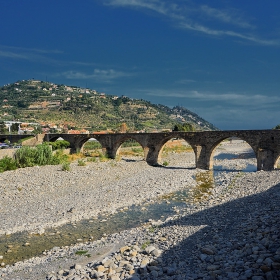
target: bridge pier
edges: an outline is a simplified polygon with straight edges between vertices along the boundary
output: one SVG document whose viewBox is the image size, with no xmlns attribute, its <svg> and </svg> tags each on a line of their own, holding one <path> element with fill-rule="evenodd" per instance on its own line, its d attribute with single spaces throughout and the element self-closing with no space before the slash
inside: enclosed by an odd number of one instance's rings
<svg viewBox="0 0 280 280">
<path fill-rule="evenodd" d="M 213 165 L 213 163 L 211 164 L 210 161 L 207 160 L 207 157 L 206 146 L 194 145 L 196 146 L 193 146 L 194 151 L 195 155 L 195 158 L 196 168 L 207 170 L 209 170 L 211 165 L 212 167 Z"/>
<path fill-rule="evenodd" d="M 272 150 L 266 149 L 260 149 L 258 150 L 257 159 L 257 168 L 258 172 L 260 170 L 269 171 L 274 169 L 274 153 Z"/>
<path fill-rule="evenodd" d="M 159 160 L 159 154 L 160 150 L 158 146 L 151 146 L 149 147 L 148 148 L 148 153 L 147 151 L 146 161 L 149 165 L 154 166 L 159 166 L 158 160 L 159 162 L 160 158 Z"/>
<path fill-rule="evenodd" d="M 117 150 L 116 147 L 112 146 L 114 147 L 102 147 L 102 149 L 103 153 L 107 155 L 107 157 L 111 159 L 115 159 L 117 154 Z"/>
</svg>

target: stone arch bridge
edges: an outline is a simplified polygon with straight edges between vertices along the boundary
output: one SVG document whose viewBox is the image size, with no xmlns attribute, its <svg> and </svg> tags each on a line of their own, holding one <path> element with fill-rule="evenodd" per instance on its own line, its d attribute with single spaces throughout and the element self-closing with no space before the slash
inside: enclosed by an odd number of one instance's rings
<svg viewBox="0 0 280 280">
<path fill-rule="evenodd" d="M 220 142 L 229 137 L 237 137 L 245 141 L 251 146 L 255 153 L 257 160 L 257 170 L 272 170 L 276 168 L 278 159 L 280 156 L 280 130 L 236 130 L 232 131 L 212 131 L 190 132 L 178 132 L 156 133 L 134 133 L 112 134 L 78 134 L 74 135 L 70 134 L 45 134 L 43 141 L 54 141 L 61 137 L 65 140 L 69 141 L 72 154 L 73 153 L 82 149 L 85 142 L 87 142 L 90 138 L 94 138 L 99 141 L 103 149 L 110 158 L 115 158 L 122 143 L 129 139 L 132 139 L 138 142 L 142 147 L 144 151 L 144 156 L 147 163 L 154 166 L 158 165 L 162 148 L 167 141 L 174 138 L 179 138 L 183 139 L 190 144 L 195 154 L 195 163 L 197 168 L 209 170 L 213 168 L 213 156 L 215 148 L 219 145 Z"/>
</svg>

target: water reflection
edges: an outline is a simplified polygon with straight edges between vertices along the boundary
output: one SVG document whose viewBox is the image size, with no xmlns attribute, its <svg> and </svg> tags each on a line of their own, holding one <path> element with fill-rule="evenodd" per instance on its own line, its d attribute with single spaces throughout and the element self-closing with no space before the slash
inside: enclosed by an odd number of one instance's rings
<svg viewBox="0 0 280 280">
<path fill-rule="evenodd" d="M 165 219 L 180 209 L 185 207 L 188 194 L 188 190 L 183 190 L 161 197 L 159 200 L 152 204 L 146 204 L 139 206 L 133 206 L 125 210 L 124 209 L 115 214 L 109 216 L 101 215 L 96 219 L 83 220 L 75 223 L 70 223 L 55 229 L 47 229 L 43 235 L 30 234 L 27 232 L 21 232 L 6 236 L 0 236 L 0 255 L 3 255 L 6 264 L 12 264 L 16 262 L 36 256 L 41 255 L 43 251 L 51 249 L 54 247 L 68 246 L 77 243 L 100 239 L 105 233 L 110 234 L 139 226 L 151 219 L 156 220 L 161 219 Z"/>
</svg>

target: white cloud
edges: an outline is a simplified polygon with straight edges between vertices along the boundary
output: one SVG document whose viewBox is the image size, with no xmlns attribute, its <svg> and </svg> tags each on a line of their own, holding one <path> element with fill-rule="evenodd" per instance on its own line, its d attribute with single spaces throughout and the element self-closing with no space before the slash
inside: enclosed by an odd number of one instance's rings
<svg viewBox="0 0 280 280">
<path fill-rule="evenodd" d="M 30 48 L 18 47 L 12 46 L 0 45 L 0 49 L 5 50 L 8 52 L 12 52 L 17 54 L 20 53 L 50 53 L 59 54 L 63 53 L 62 51 L 58 50 L 39 49 L 35 48 Z"/>
<path fill-rule="evenodd" d="M 63 51 L 55 50 L 38 49 L 32 48 L 26 48 L 10 46 L 0 45 L 0 57 L 16 59 L 22 59 L 34 62 L 38 62 L 48 64 L 59 64 L 61 63 L 57 60 L 46 56 L 49 54 L 61 54 L 62 52 Z"/>
<path fill-rule="evenodd" d="M 133 74 L 123 72 L 121 71 L 117 71 L 112 69 L 106 70 L 94 69 L 93 73 L 88 74 L 88 73 L 79 72 L 73 71 L 68 71 L 61 74 L 63 76 L 67 78 L 68 79 L 89 79 L 100 80 L 103 82 L 109 82 L 115 79 L 119 79 L 118 78 L 131 76 Z"/>
<path fill-rule="evenodd" d="M 234 25 L 243 28 L 252 29 L 255 27 L 243 18 L 242 13 L 237 10 L 225 10 L 209 7 L 208 5 L 196 6 L 195 2 L 188 1 L 183 4 L 170 3 L 170 1 L 146 0 L 106 0 L 106 5 L 118 7 L 126 7 L 150 10 L 173 20 L 176 24 L 178 26 L 185 29 L 203 33 L 213 36 L 224 36 L 235 37 L 247 41 L 262 45 L 280 45 L 280 40 L 267 40 L 251 34 L 247 34 L 230 30 L 219 30 L 203 25 L 201 19 L 206 16 L 220 23 Z"/>
<path fill-rule="evenodd" d="M 238 26 L 244 28 L 255 28 L 254 26 L 244 20 L 238 12 L 239 11 L 234 11 L 233 9 L 229 10 L 221 10 L 207 6 L 208 5 L 202 5 L 200 8 L 203 13 L 211 18 L 213 18 L 225 23 L 227 23 Z"/>
<path fill-rule="evenodd" d="M 28 56 L 21 54 L 16 53 L 8 51 L 1 51 L 0 49 L 0 57 L 12 58 L 17 59 L 28 59 Z"/>
<path fill-rule="evenodd" d="M 178 81 L 175 83 L 184 84 L 196 83 L 196 81 L 191 79 L 190 79 L 183 79 Z"/>
<path fill-rule="evenodd" d="M 156 90 L 150 91 L 146 90 L 147 95 L 162 97 L 180 98 L 191 99 L 204 102 L 214 101 L 220 104 L 227 104 L 241 106 L 249 106 L 251 107 L 256 106 L 260 106 L 263 108 L 272 104 L 274 106 L 277 102 L 280 103 L 280 96 L 269 96 L 258 94 L 253 95 L 234 93 L 223 93 L 225 94 L 207 92 L 191 91 L 176 91 L 172 92 L 171 90 Z"/>
</svg>

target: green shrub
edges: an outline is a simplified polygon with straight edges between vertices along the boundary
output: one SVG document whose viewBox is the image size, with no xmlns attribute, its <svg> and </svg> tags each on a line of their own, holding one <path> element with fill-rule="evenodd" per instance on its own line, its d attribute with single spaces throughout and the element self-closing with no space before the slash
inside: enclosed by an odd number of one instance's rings
<svg viewBox="0 0 280 280">
<path fill-rule="evenodd" d="M 87 162 L 96 162 L 96 157 L 88 157 L 87 160 Z"/>
<path fill-rule="evenodd" d="M 27 167 L 31 167 L 37 165 L 41 166 L 44 165 L 54 165 L 59 164 L 67 159 L 68 155 L 64 155 L 67 157 L 62 156 L 63 153 L 61 152 L 54 155 L 53 156 L 51 148 L 49 145 L 45 144 L 41 144 L 33 148 L 26 146 L 22 147 L 22 148 L 17 150 L 15 154 L 15 160 L 18 167 L 22 168 Z"/>
<path fill-rule="evenodd" d="M 168 166 L 169 163 L 166 161 L 164 161 L 162 165 L 164 166 Z"/>
<path fill-rule="evenodd" d="M 53 157 L 51 148 L 47 145 L 46 144 L 42 144 L 37 146 L 36 145 L 35 152 L 35 157 L 34 161 L 36 164 L 37 165 L 48 165 L 52 164 Z"/>
<path fill-rule="evenodd" d="M 102 145 L 97 141 L 88 141 L 84 144 L 83 149 L 86 150 L 84 149 L 88 150 L 91 150 L 98 149 L 102 148 Z"/>
<path fill-rule="evenodd" d="M 70 147 L 70 143 L 68 141 L 64 140 L 58 140 L 54 142 L 45 142 L 46 144 L 51 146 L 52 148 L 52 150 L 56 150 L 63 149 Z"/>
<path fill-rule="evenodd" d="M 52 165 L 56 165 L 61 163 L 69 161 L 68 160 L 68 155 L 63 153 L 63 150 L 57 150 L 53 156 L 53 158 Z"/>
<path fill-rule="evenodd" d="M 83 160 L 81 159 L 79 160 L 78 161 L 78 166 L 85 166 L 86 164 L 87 163 Z"/>
<path fill-rule="evenodd" d="M 27 146 L 23 146 L 22 148 L 17 150 L 15 154 L 15 159 L 18 167 L 22 168 L 27 167 L 31 167 L 36 165 L 35 160 L 35 156 L 36 152 L 35 148 L 32 148 Z"/>
<path fill-rule="evenodd" d="M 100 153 L 99 154 L 99 161 L 104 162 L 109 160 L 108 155 L 107 154 L 103 154 L 102 152 Z"/>
<path fill-rule="evenodd" d="M 9 170 L 13 170 L 17 169 L 17 165 L 16 161 L 13 158 L 6 156 L 0 160 L 0 172 L 8 171 Z"/>
<path fill-rule="evenodd" d="M 62 170 L 65 171 L 70 171 L 70 163 L 68 162 L 63 162 L 62 165 Z"/>
</svg>

